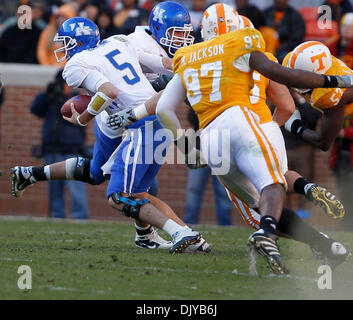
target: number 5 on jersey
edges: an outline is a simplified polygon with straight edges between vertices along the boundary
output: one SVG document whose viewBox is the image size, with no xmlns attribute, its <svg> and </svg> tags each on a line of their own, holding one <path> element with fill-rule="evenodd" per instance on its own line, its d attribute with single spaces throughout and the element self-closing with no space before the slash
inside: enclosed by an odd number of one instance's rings
<svg viewBox="0 0 353 320">
<path fill-rule="evenodd" d="M 198 69 L 189 68 L 184 71 L 183 78 L 185 85 L 187 89 L 187 96 L 189 101 L 192 106 L 200 102 L 202 98 L 202 95 L 200 81 L 200 77 L 204 77 L 208 76 L 211 71 L 212 73 L 212 90 L 208 98 L 210 102 L 214 102 L 222 100 L 222 95 L 220 91 L 220 84 L 222 69 L 222 61 L 215 61 L 217 62 L 206 63 L 201 65 L 200 70 L 200 75 Z"/>
<path fill-rule="evenodd" d="M 128 75 L 127 74 L 123 76 L 123 78 L 127 84 L 132 85 L 140 81 L 140 78 L 135 70 L 131 64 L 127 62 L 120 64 L 114 59 L 114 57 L 121 53 L 118 49 L 116 49 L 106 55 L 106 57 L 110 62 L 117 70 L 122 71 L 126 69 L 130 70 L 132 77 L 128 77 Z"/>
</svg>

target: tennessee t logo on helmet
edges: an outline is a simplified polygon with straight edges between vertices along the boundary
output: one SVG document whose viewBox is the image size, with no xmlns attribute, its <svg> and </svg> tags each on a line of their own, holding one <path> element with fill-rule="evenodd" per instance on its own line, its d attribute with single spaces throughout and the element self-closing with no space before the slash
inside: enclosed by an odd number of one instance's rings
<svg viewBox="0 0 353 320">
<path fill-rule="evenodd" d="M 314 64 L 317 59 L 319 63 L 319 68 L 317 69 L 317 73 L 318 72 L 325 69 L 325 64 L 324 66 L 323 58 L 327 58 L 327 53 L 325 52 L 321 52 L 321 53 L 311 57 L 311 60 Z"/>
</svg>

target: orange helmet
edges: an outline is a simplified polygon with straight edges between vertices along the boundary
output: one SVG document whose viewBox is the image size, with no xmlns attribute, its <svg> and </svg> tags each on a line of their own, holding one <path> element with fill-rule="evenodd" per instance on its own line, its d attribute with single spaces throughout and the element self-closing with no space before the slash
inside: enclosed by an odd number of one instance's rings
<svg viewBox="0 0 353 320">
<path fill-rule="evenodd" d="M 286 56 L 282 62 L 283 66 L 288 67 L 294 69 L 299 69 L 317 73 L 321 74 L 325 74 L 329 70 L 332 65 L 332 57 L 329 48 L 322 43 L 317 41 L 308 41 L 299 45 L 291 52 Z M 307 89 L 297 89 L 298 92 L 303 92 L 307 91 Z"/>
<path fill-rule="evenodd" d="M 212 39 L 220 35 L 225 34 L 232 31 L 238 30 L 240 25 L 240 20 L 237 11 L 230 6 L 223 3 L 217 3 L 210 6 L 204 13 L 201 22 L 201 35 L 204 41 Z"/>
<path fill-rule="evenodd" d="M 239 15 L 240 23 L 239 29 L 240 27 L 240 29 L 247 28 L 255 28 L 253 24 L 250 19 L 242 15 Z"/>
<path fill-rule="evenodd" d="M 315 72 L 321 74 L 325 74 L 329 69 L 332 65 L 332 57 L 329 48 L 322 43 L 317 41 L 308 41 L 301 44 L 294 49 L 291 54 L 288 58 L 287 67 L 295 69 L 300 69 L 308 71 Z"/>
</svg>

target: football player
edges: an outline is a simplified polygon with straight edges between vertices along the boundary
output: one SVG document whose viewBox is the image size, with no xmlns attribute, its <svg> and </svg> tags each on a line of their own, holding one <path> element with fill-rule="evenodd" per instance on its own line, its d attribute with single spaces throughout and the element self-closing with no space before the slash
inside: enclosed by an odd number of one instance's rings
<svg viewBox="0 0 353 320">
<path fill-rule="evenodd" d="M 281 234 L 309 245 L 312 250 L 317 257 L 321 258 L 333 268 L 345 261 L 350 254 L 342 244 L 309 226 L 291 210 L 284 208 L 277 229 Z M 293 112 L 295 108 L 294 102 L 286 86 L 275 82 L 266 78 L 254 70 L 252 76 L 254 84 L 250 91 L 250 101 L 254 111 L 263 110 L 258 113 L 260 117 L 260 123 L 276 121 L 281 127 Z M 295 171 L 288 170 L 285 175 L 288 185 L 288 191 L 300 193 L 305 195 L 307 199 L 315 203 L 322 204 L 327 215 L 335 219 L 342 218 L 344 214 L 344 209 L 341 203 L 330 193 L 323 188 L 306 180 Z M 259 229 L 261 217 L 256 209 L 251 208 L 243 201 L 226 188 L 228 194 L 237 208 L 245 222 L 255 229 Z M 266 103 L 267 95 L 276 106 L 272 119 Z M 240 16 L 242 22 L 245 27 L 253 27 L 251 21 L 244 17 Z M 273 61 L 278 62 L 276 58 L 270 53 L 266 52 L 266 56 Z"/>
<path fill-rule="evenodd" d="M 346 260 L 350 253 L 338 242 L 308 225 L 291 210 L 284 208 L 277 229 L 280 235 L 285 236 L 304 243 L 310 246 L 316 256 L 323 259 L 333 267 L 334 267 Z M 259 115 L 261 124 L 272 121 L 272 117 L 269 109 L 266 103 L 266 95 L 268 95 L 277 107 L 274 113 L 273 118 L 279 125 L 283 125 L 285 121 L 289 118 L 295 108 L 294 102 L 286 86 L 268 79 L 254 70 L 252 77 L 254 82 L 252 88 L 250 88 L 250 96 L 251 108 Z M 322 203 L 327 214 L 334 218 L 340 218 L 344 213 L 344 208 L 336 198 L 323 188 L 315 184 L 311 183 L 294 171 L 287 171 L 285 175 L 288 180 L 289 191 L 293 191 L 302 194 L 315 203 Z M 245 222 L 252 227 L 258 230 L 260 225 L 260 216 L 257 210 L 248 206 L 248 204 L 241 200 L 226 188 L 229 195 Z M 125 112 L 121 111 L 110 118 L 116 118 L 112 123 L 123 125 L 132 124 L 131 120 L 124 117 Z M 241 15 L 240 28 L 249 27 L 253 27 L 251 21 Z M 270 60 L 277 61 L 275 57 L 269 53 L 265 53 Z M 253 187 L 253 195 L 259 194 Z M 150 112 L 154 113 L 155 109 L 151 108 Z M 115 120 L 121 116 L 123 116 L 120 120 Z"/>
<path fill-rule="evenodd" d="M 145 154 L 149 152 L 154 156 L 154 151 L 162 142 L 146 141 L 145 136 L 147 131 L 155 133 L 161 127 L 154 117 L 148 117 L 134 124 L 127 133 L 126 137 L 122 139 L 123 130 L 116 132 L 106 126 L 106 118 L 112 113 L 127 107 L 134 108 L 156 93 L 142 72 L 141 67 L 155 73 L 165 73 L 168 60 L 161 57 L 172 53 L 178 48 L 192 43 L 190 19 L 187 11 L 176 2 L 164 2 L 154 7 L 150 19 L 151 31 L 142 30 L 131 39 L 121 35 L 108 38 L 99 44 L 99 31 L 95 24 L 88 19 L 76 17 L 65 21 L 59 29 L 55 40 L 64 42 L 64 46 L 54 52 L 59 61 L 69 58 L 64 70 L 63 77 L 70 86 L 84 88 L 93 95 L 87 109 L 80 116 L 75 110 L 72 104 L 72 117 L 66 119 L 72 123 L 85 126 L 91 119 L 95 118 L 95 132 L 96 138 L 93 159 L 76 158 L 44 167 L 15 167 L 12 171 L 12 187 L 14 196 L 20 196 L 25 187 L 38 181 L 53 179 L 74 179 L 98 185 L 105 179 L 101 167 L 109 158 L 115 149 L 119 146 L 108 172 L 112 173 L 106 194 L 110 204 L 127 216 L 133 217 L 143 228 L 137 226 L 137 233 L 141 235 L 139 243 L 148 247 L 170 247 L 170 253 L 183 251 L 188 247 L 209 251 L 209 246 L 199 234 L 186 226 L 164 202 L 146 193 L 162 162 L 162 155 L 151 164 L 140 164 L 136 162 L 138 153 Z M 171 245 L 162 239 L 151 229 L 147 223 L 163 229 L 172 236 L 173 241 Z M 153 55 L 135 47 L 136 43 L 150 49 Z M 144 110 L 135 108 L 139 113 L 147 115 Z M 131 164 L 130 158 L 134 158 Z"/>
<path fill-rule="evenodd" d="M 252 70 L 256 70 L 273 81 L 297 87 L 352 87 L 352 76 L 333 76 L 327 77 L 310 72 L 285 68 L 267 58 L 264 54 L 264 42 L 260 32 L 251 28 L 239 29 L 239 18 L 235 10 L 223 4 L 215 4 L 207 9 L 203 16 L 201 30 L 204 42 L 187 47 L 180 48 L 173 58 L 174 76 L 167 86 L 158 102 L 156 111 L 158 120 L 170 131 L 173 139 L 185 138 L 180 133 L 180 124 L 175 110 L 186 97 L 198 116 L 200 124 L 202 152 L 207 159 L 209 155 L 222 153 L 222 160 L 230 168 L 225 175 L 223 169 L 208 161 L 209 165 L 225 185 L 228 188 L 252 207 L 258 207 L 261 215 L 260 229 L 251 235 L 248 242 L 250 248 L 265 257 L 271 269 L 276 273 L 283 274 L 288 273 L 277 244 L 276 228 L 282 212 L 286 185 L 284 174 L 286 170 L 284 141 L 277 124 L 272 121 L 264 124 L 259 123 L 259 115 L 252 110 L 248 91 L 253 85 Z M 223 147 L 228 141 L 223 140 L 217 144 L 211 142 L 215 138 L 213 132 L 221 132 L 222 130 L 230 132 L 230 148 Z M 259 197 L 254 195 L 249 185 L 249 180 L 255 187 Z"/>
<path fill-rule="evenodd" d="M 303 89 L 292 87 L 312 106 L 322 112 L 321 124 L 318 131 L 311 130 L 305 127 L 301 119 L 299 111 L 295 111 L 285 125 L 286 130 L 302 138 L 324 151 L 327 151 L 332 145 L 343 126 L 344 121 L 344 117 L 352 115 L 353 111 L 353 89 L 328 88 L 312 89 Z M 341 75 L 353 75 L 353 71 L 349 68 L 340 60 L 332 56 L 328 48 L 320 42 L 316 41 L 309 41 L 299 45 L 291 52 L 287 54 L 282 63 L 283 66 L 294 69 L 309 70 L 316 73 L 326 75 L 338 74 Z"/>
<path fill-rule="evenodd" d="M 283 85 L 267 79 L 256 71 L 254 71 L 252 76 L 254 84 L 250 92 L 250 100 L 251 104 L 256 110 L 260 110 L 260 124 L 271 121 L 271 115 L 266 103 L 267 95 L 277 107 L 274 112 L 273 119 L 282 127 L 293 113 L 295 109 L 295 104 L 287 88 Z M 315 204 L 321 206 L 329 217 L 335 219 L 339 219 L 343 218 L 345 211 L 341 202 L 331 193 L 324 188 L 308 181 L 295 171 L 289 170 L 284 174 L 288 184 L 288 192 L 296 192 L 305 196 L 309 200 Z M 255 28 L 252 23 L 247 17 L 239 15 L 240 19 L 240 29 L 247 27 Z M 272 53 L 266 52 L 266 56 L 273 61 L 278 62 Z"/>
<path fill-rule="evenodd" d="M 250 100 L 252 108 L 256 109 L 260 116 L 260 123 L 263 123 L 272 121 L 272 115 L 266 103 L 267 94 L 275 104 L 281 107 L 275 109 L 273 119 L 281 126 L 285 123 L 292 114 L 295 109 L 294 102 L 289 92 L 285 86 L 269 80 L 255 70 L 252 75 L 254 84 L 250 91 Z M 289 170 L 284 174 L 288 184 L 288 192 L 296 192 L 305 196 L 309 200 L 315 204 L 320 205 L 328 216 L 334 219 L 339 219 L 343 217 L 345 213 L 342 203 L 331 193 L 324 188 L 308 181 L 295 171 Z M 108 123 L 109 127 L 117 129 L 131 124 L 138 119 L 128 110 L 116 113 L 109 118 Z M 239 15 L 240 20 L 239 29 L 250 27 L 254 28 L 252 22 L 247 17 Z M 276 58 L 271 53 L 265 52 L 266 56 L 273 61 L 278 62 Z M 155 114 L 155 108 L 151 108 L 150 114 Z"/>
</svg>

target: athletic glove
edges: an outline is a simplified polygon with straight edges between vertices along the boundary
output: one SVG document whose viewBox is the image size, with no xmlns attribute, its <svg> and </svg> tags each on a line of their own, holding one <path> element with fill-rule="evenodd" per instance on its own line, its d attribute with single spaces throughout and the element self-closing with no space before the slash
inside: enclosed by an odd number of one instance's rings
<svg viewBox="0 0 353 320">
<path fill-rule="evenodd" d="M 301 116 L 299 110 L 296 109 L 291 116 L 285 123 L 284 125 L 285 129 L 295 135 L 301 136 L 303 132 L 305 129 L 304 125 L 301 119 Z"/>
<path fill-rule="evenodd" d="M 129 126 L 137 120 L 135 115 L 133 109 L 128 109 L 128 108 L 111 115 L 110 115 L 106 122 L 109 128 L 114 129 L 112 130 L 117 130 L 123 127 Z"/>
</svg>

